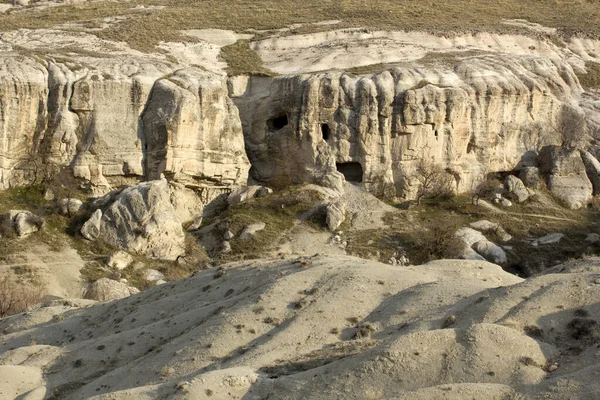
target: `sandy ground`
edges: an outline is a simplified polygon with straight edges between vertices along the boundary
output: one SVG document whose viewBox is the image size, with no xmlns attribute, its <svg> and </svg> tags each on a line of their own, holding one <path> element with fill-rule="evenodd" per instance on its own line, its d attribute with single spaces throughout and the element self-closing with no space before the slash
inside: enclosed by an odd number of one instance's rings
<svg viewBox="0 0 600 400">
<path fill-rule="evenodd" d="M 595 399 L 600 393 L 600 357 L 598 323 L 600 315 L 600 269 L 598 261 L 523 280 L 505 272 L 499 267 L 485 262 L 448 260 L 412 267 L 396 267 L 344 256 L 317 256 L 274 261 L 247 261 L 201 272 L 190 278 L 160 286 L 129 298 L 87 307 L 89 303 L 65 302 L 1 320 L 0 363 L 3 378 L 0 382 L 0 397 L 33 399 L 54 394 L 54 398 L 141 399 L 169 398 L 264 399 L 366 399 L 399 398 L 405 399 L 472 398 Z"/>
</svg>

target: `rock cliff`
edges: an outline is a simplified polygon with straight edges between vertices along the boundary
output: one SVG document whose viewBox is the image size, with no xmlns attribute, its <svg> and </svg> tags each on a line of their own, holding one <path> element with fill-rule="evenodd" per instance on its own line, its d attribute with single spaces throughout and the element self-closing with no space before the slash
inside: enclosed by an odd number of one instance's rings
<svg viewBox="0 0 600 400">
<path fill-rule="evenodd" d="M 546 40 L 496 35 L 447 39 L 393 33 L 371 35 L 370 40 L 391 40 L 407 63 L 391 63 L 348 72 L 348 58 L 337 69 L 330 63 L 309 64 L 327 67 L 322 73 L 301 63 L 294 71 L 289 60 L 282 64 L 284 56 L 303 58 L 282 48 L 283 55 L 273 61 L 264 49 L 277 43 L 266 41 L 255 44 L 257 52 L 275 70 L 287 71 L 287 75 L 226 77 L 214 59 L 215 46 L 193 50 L 213 61 L 179 60 L 156 54 L 144 54 L 95 38 L 96 52 L 71 49 L 80 37 L 52 31 L 61 47 L 45 53 L 39 48 L 49 42 L 47 36 L 26 31 L 3 33 L 0 47 L 0 189 L 29 182 L 41 164 L 72 167 L 74 176 L 89 181 L 99 193 L 115 186 L 164 177 L 194 187 L 226 187 L 244 185 L 247 179 L 273 186 L 310 182 L 341 189 L 344 177 L 382 197 L 411 199 L 415 197 L 417 164 L 424 162 L 439 166 L 452 175 L 457 192 L 471 191 L 489 172 L 506 172 L 537 166 L 537 154 L 544 145 L 561 145 L 560 120 L 565 106 L 585 115 L 594 129 L 600 119 L 600 102 L 593 93 L 585 93 L 577 77 L 598 43 L 573 41 L 574 50 L 557 46 Z M 309 41 L 314 53 L 342 50 Z M 350 55 L 365 43 L 350 43 Z M 293 36 L 285 46 L 299 46 Z M 497 44 L 508 39 L 516 48 Z M 338 40 L 350 40 L 342 32 Z M 386 44 L 374 42 L 374 49 Z M 334 40 L 326 35 L 319 40 Z"/>
</svg>

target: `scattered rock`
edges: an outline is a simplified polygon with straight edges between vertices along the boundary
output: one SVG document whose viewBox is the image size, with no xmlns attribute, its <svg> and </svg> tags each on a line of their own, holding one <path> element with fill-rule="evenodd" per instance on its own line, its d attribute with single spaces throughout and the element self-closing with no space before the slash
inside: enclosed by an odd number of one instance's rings
<svg viewBox="0 0 600 400">
<path fill-rule="evenodd" d="M 243 241 L 248 241 L 252 240 L 256 232 L 263 230 L 266 226 L 266 224 L 261 222 L 259 223 L 251 224 L 245 227 L 241 234 L 240 233 L 239 239 Z"/>
<path fill-rule="evenodd" d="M 346 205 L 342 202 L 337 202 L 335 203 L 330 203 L 327 205 L 326 212 L 327 213 L 326 220 L 327 225 L 330 231 L 336 231 L 339 227 L 344 221 L 346 217 Z"/>
<path fill-rule="evenodd" d="M 165 276 L 160 271 L 153 269 L 147 269 L 142 272 L 142 276 L 144 280 L 151 282 L 155 281 L 159 281 L 163 280 L 164 282 Z"/>
<path fill-rule="evenodd" d="M 505 198 L 502 198 L 500 202 L 500 205 L 503 207 L 507 208 L 512 207 L 513 203 L 509 200 Z"/>
<path fill-rule="evenodd" d="M 494 263 L 499 264 L 505 264 L 507 261 L 507 257 L 505 251 L 500 247 L 488 240 L 484 240 L 477 242 L 473 245 L 473 249 L 487 260 Z"/>
<path fill-rule="evenodd" d="M 268 194 L 273 193 L 273 190 L 269 188 L 261 186 L 249 186 L 245 187 L 242 187 L 232 191 L 227 200 L 227 201 L 230 206 L 234 206 L 250 199 L 264 196 Z"/>
<path fill-rule="evenodd" d="M 107 262 L 107 266 L 121 270 L 127 268 L 134 260 L 132 256 L 126 252 L 120 250 L 112 254 L 109 258 Z"/>
<path fill-rule="evenodd" d="M 203 221 L 203 217 L 201 216 L 197 216 L 187 228 L 188 231 L 192 231 L 200 229 L 201 226 Z"/>
<path fill-rule="evenodd" d="M 507 193 L 507 197 L 517 202 L 517 203 L 521 203 L 527 200 L 529 196 L 529 192 L 524 184 L 520 179 L 512 175 L 506 177 L 504 182 L 504 186 Z"/>
<path fill-rule="evenodd" d="M 546 177 L 547 187 L 553 196 L 565 204 L 565 206 L 571 209 L 576 209 L 584 207 L 590 202 L 593 194 L 593 187 L 587 175 L 585 166 L 579 151 L 572 149 L 563 148 L 559 146 L 546 146 L 539 152 L 540 170 Z"/>
<path fill-rule="evenodd" d="M 470 247 L 466 246 L 465 245 L 464 249 L 459 258 L 466 260 L 485 261 L 487 260 Z"/>
<path fill-rule="evenodd" d="M 93 241 L 99 237 L 100 233 L 100 228 L 102 216 L 102 211 L 98 208 L 87 221 L 83 225 L 80 231 L 83 237 L 88 240 Z"/>
<path fill-rule="evenodd" d="M 229 240 L 233 238 L 234 236 L 233 232 L 232 232 L 229 230 L 228 230 L 224 233 L 223 237 L 225 240 Z"/>
<path fill-rule="evenodd" d="M 224 240 L 221 246 L 221 253 L 222 253 L 226 254 L 231 252 L 232 250 L 230 242 Z"/>
<path fill-rule="evenodd" d="M 106 278 L 102 278 L 90 284 L 89 287 L 84 296 L 85 299 L 100 301 L 103 301 L 124 298 L 134 294 L 139 293 L 139 290 L 124 283 Z"/>
<path fill-rule="evenodd" d="M 59 201 L 59 211 L 61 215 L 68 215 L 70 216 L 78 212 L 83 209 L 83 203 L 81 200 L 74 198 L 66 198 Z"/>
<path fill-rule="evenodd" d="M 454 235 L 460 240 L 467 246 L 470 248 L 476 243 L 480 241 L 487 240 L 487 238 L 480 232 L 474 229 L 467 227 L 463 227 L 458 230 Z"/>
<path fill-rule="evenodd" d="M 537 239 L 532 242 L 532 245 L 535 246 L 547 244 L 551 244 L 560 242 L 560 241 L 565 235 L 561 233 L 552 233 Z"/>
<path fill-rule="evenodd" d="M 527 188 L 536 189 L 540 188 L 541 180 L 540 175 L 539 168 L 531 166 L 523 167 L 519 173 L 519 178 Z"/>
<path fill-rule="evenodd" d="M 170 194 L 167 181 L 163 180 L 144 182 L 126 189 L 121 192 L 114 203 L 104 212 L 100 221 L 99 237 L 111 245 L 122 249 L 126 251 L 139 253 L 154 258 L 169 260 L 174 260 L 185 253 L 185 236 L 181 225 L 170 202 Z"/>
<path fill-rule="evenodd" d="M 502 226 L 497 223 L 493 223 L 489 221 L 485 220 L 479 220 L 481 221 L 474 222 L 470 224 L 471 227 L 480 231 L 485 232 L 492 232 L 497 235 L 500 240 L 504 242 L 509 242 L 513 237 L 505 231 Z"/>
<path fill-rule="evenodd" d="M 5 229 L 9 229 L 16 233 L 18 237 L 25 237 L 40 230 L 45 226 L 45 222 L 43 218 L 34 214 L 30 211 L 18 210 L 10 210 L 9 212 L 2 216 L 2 225 Z"/>
<path fill-rule="evenodd" d="M 584 150 L 580 150 L 580 154 L 585 167 L 586 173 L 593 186 L 593 195 L 597 195 L 600 194 L 600 161 L 590 153 Z"/>
<path fill-rule="evenodd" d="M 596 233 L 591 233 L 587 235 L 585 240 L 588 242 L 593 243 L 591 244 L 600 242 L 600 235 Z"/>
<path fill-rule="evenodd" d="M 165 280 L 161 279 L 162 280 L 158 280 L 155 282 L 155 286 L 159 286 L 168 283 Z"/>
</svg>

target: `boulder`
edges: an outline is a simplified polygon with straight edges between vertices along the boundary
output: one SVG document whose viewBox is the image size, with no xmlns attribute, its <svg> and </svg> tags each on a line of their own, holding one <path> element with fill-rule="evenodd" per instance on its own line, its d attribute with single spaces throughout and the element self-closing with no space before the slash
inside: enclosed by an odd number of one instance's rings
<svg viewBox="0 0 600 400">
<path fill-rule="evenodd" d="M 341 224 L 345 221 L 346 217 L 346 206 L 343 202 L 339 201 L 335 203 L 328 203 L 326 210 L 326 223 L 330 231 L 334 231 L 338 229 Z"/>
<path fill-rule="evenodd" d="M 506 232 L 500 224 L 491 222 L 486 220 L 482 220 L 471 223 L 470 226 L 471 227 L 482 232 L 492 232 L 498 236 L 503 242 L 507 242 L 511 240 L 512 236 Z"/>
<path fill-rule="evenodd" d="M 594 244 L 600 242 L 600 235 L 596 233 L 590 233 L 586 236 L 585 240 L 590 243 Z"/>
<path fill-rule="evenodd" d="M 85 239 L 92 241 L 96 240 L 100 234 L 100 228 L 102 216 L 102 211 L 98 208 L 87 221 L 83 225 L 80 232 Z"/>
<path fill-rule="evenodd" d="M 121 270 L 126 268 L 134 261 L 133 257 L 129 254 L 123 251 L 117 251 L 110 256 L 107 262 L 107 266 Z"/>
<path fill-rule="evenodd" d="M 153 269 L 147 269 L 142 272 L 142 276 L 144 280 L 151 282 L 164 280 L 165 278 L 164 273 L 163 275 L 160 271 Z"/>
<path fill-rule="evenodd" d="M 198 229 L 202 226 L 203 218 L 202 216 L 199 216 L 195 218 L 187 228 L 188 231 L 193 231 Z"/>
<path fill-rule="evenodd" d="M 469 260 L 482 261 L 486 261 L 486 259 L 475 251 L 471 247 L 465 246 L 460 256 L 458 257 L 461 259 Z"/>
<path fill-rule="evenodd" d="M 221 247 L 220 251 L 225 254 L 229 253 L 233 250 L 229 241 L 223 241 L 221 245 Z"/>
<path fill-rule="evenodd" d="M 581 149 L 580 154 L 585 167 L 586 173 L 593 186 L 593 195 L 597 195 L 600 194 L 600 161 L 590 153 Z"/>
<path fill-rule="evenodd" d="M 503 207 L 507 208 L 512 207 L 513 203 L 509 200 L 505 198 L 502 198 L 500 201 L 500 205 Z"/>
<path fill-rule="evenodd" d="M 260 186 L 249 186 L 245 187 L 241 187 L 232 191 L 228 197 L 227 201 L 230 206 L 234 206 L 250 199 L 264 196 L 268 194 L 273 193 L 272 189 L 266 187 Z"/>
<path fill-rule="evenodd" d="M 229 230 L 228 230 L 224 233 L 223 237 L 225 240 L 229 240 L 233 238 L 234 236 L 233 232 L 232 232 Z"/>
<path fill-rule="evenodd" d="M 505 251 L 500 247 L 494 243 L 488 240 L 483 240 L 475 243 L 472 248 L 479 254 L 489 261 L 498 264 L 505 264 L 507 261 L 507 257 Z"/>
<path fill-rule="evenodd" d="M 474 229 L 467 227 L 463 227 L 458 230 L 454 235 L 468 247 L 470 248 L 477 242 L 487 240 L 487 238 L 480 232 Z"/>
<path fill-rule="evenodd" d="M 260 223 L 251 224 L 245 227 L 241 233 L 239 237 L 240 240 L 245 241 L 249 241 L 253 239 L 254 235 L 258 232 L 262 230 L 266 227 L 265 223 L 260 222 Z"/>
<path fill-rule="evenodd" d="M 586 206 L 591 200 L 593 193 L 593 187 L 587 175 L 585 166 L 579 151 L 555 146 L 545 146 L 540 152 L 539 156 L 540 166 L 540 170 L 546 177 L 547 187 L 554 197 L 563 202 L 565 206 L 571 209 L 578 209 Z"/>
<path fill-rule="evenodd" d="M 7 229 L 17 234 L 18 237 L 25 237 L 44 228 L 45 222 L 43 218 L 34 214 L 30 211 L 18 210 L 10 210 L 9 212 L 2 216 L 2 225 L 4 229 Z"/>
<path fill-rule="evenodd" d="M 83 209 L 83 203 L 81 200 L 73 198 L 66 198 L 59 201 L 59 211 L 61 215 L 66 215 L 70 216 L 78 212 Z"/>
<path fill-rule="evenodd" d="M 185 236 L 180 222 L 170 201 L 170 194 L 167 181 L 163 179 L 155 181 L 144 182 L 126 189 L 119 194 L 113 204 L 104 212 L 100 221 L 98 237 L 113 246 L 129 252 L 135 252 L 153 258 L 169 260 L 174 260 L 185 253 Z"/>
<path fill-rule="evenodd" d="M 532 245 L 535 246 L 549 244 L 557 243 L 560 242 L 565 235 L 561 233 L 552 233 L 537 239 L 532 242 Z"/>
<path fill-rule="evenodd" d="M 183 223 L 194 221 L 196 216 L 202 215 L 204 206 L 202 199 L 192 190 L 185 187 L 185 185 L 178 183 L 169 183 L 170 195 L 170 200 L 175 210 L 175 213 L 178 219 Z"/>
<path fill-rule="evenodd" d="M 106 278 L 102 278 L 90 284 L 84 296 L 85 299 L 100 301 L 104 301 L 118 299 L 127 297 L 131 295 L 139 293 L 139 289 L 129 286 L 125 283 Z"/>
<path fill-rule="evenodd" d="M 541 181 L 539 168 L 531 166 L 523 167 L 519 173 L 519 177 L 525 186 L 532 189 L 537 189 L 540 187 Z"/>
<path fill-rule="evenodd" d="M 521 203 L 527 200 L 529 196 L 529 192 L 524 184 L 520 179 L 512 175 L 506 177 L 504 184 L 505 189 L 507 198 L 511 199 L 517 202 L 517 203 Z"/>
</svg>

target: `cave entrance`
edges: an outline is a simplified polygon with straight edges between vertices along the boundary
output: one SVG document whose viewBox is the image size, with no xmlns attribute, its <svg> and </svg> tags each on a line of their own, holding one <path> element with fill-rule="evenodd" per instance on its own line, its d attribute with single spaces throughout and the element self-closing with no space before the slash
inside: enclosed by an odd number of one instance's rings
<svg viewBox="0 0 600 400">
<path fill-rule="evenodd" d="M 338 171 L 344 175 L 346 181 L 356 183 L 361 183 L 363 178 L 363 169 L 361 164 L 357 162 L 348 162 L 344 163 L 336 163 L 336 167 Z"/>
<path fill-rule="evenodd" d="M 321 127 L 321 129 L 323 140 L 328 141 L 330 136 L 330 128 L 328 124 L 322 124 Z"/>
<path fill-rule="evenodd" d="M 289 122 L 287 114 L 281 114 L 276 117 L 272 118 L 267 121 L 267 127 L 272 131 L 276 131 L 281 129 L 288 125 Z"/>
</svg>

